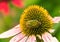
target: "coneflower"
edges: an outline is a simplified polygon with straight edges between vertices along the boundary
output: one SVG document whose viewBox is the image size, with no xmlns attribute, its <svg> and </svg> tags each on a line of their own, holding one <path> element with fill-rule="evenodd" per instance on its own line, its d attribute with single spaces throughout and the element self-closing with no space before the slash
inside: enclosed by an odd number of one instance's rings
<svg viewBox="0 0 60 42">
<path fill-rule="evenodd" d="M 37 36 L 40 40 L 40 42 L 58 42 L 58 40 L 54 37 L 51 35 L 51 32 L 55 31 L 52 29 L 54 23 L 58 23 L 60 20 L 60 17 L 56 18 L 57 17 L 53 18 L 51 17 L 47 11 L 47 10 L 41 7 L 36 5 L 31 5 L 33 6 L 30 6 L 26 9 L 24 11 L 21 16 L 20 20 L 20 24 L 15 27 L 12 29 L 5 32 L 1 34 L 0 33 L 0 38 L 7 38 L 13 36 L 14 36 L 16 37 L 14 37 L 9 41 L 12 42 L 36 42 Z M 57 18 L 58 20 L 56 20 Z M 15 36 L 15 35 L 16 35 L 17 36 Z M 58 19 L 58 18 L 59 18 L 59 19 Z"/>
</svg>

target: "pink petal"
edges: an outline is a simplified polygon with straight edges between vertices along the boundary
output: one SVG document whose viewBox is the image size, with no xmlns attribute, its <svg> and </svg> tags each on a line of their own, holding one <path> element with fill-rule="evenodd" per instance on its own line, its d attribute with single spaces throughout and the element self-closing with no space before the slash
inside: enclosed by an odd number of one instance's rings
<svg viewBox="0 0 60 42">
<path fill-rule="evenodd" d="M 18 7 L 23 7 L 23 4 L 22 0 L 13 0 L 12 3 L 14 5 Z"/>
<path fill-rule="evenodd" d="M 49 32 L 52 33 L 56 30 L 53 29 L 49 29 Z"/>
<path fill-rule="evenodd" d="M 0 5 L 0 11 L 2 11 L 6 16 L 9 12 L 9 10 L 8 3 L 4 2 L 1 2 Z"/>
<path fill-rule="evenodd" d="M 52 42 L 60 42 L 54 37 L 53 37 Z"/>
<path fill-rule="evenodd" d="M 36 42 L 36 37 L 33 35 L 29 37 L 27 41 L 28 42 Z"/>
<path fill-rule="evenodd" d="M 25 35 L 21 33 L 17 35 L 10 40 L 10 42 L 18 42 L 25 37 Z"/>
<path fill-rule="evenodd" d="M 14 28 L 7 31 L 1 34 L 0 33 L 0 38 L 8 38 L 17 34 L 22 31 L 20 31 L 20 26 L 18 25 L 14 27 Z"/>
<path fill-rule="evenodd" d="M 41 39 L 41 36 L 39 35 L 36 36 L 40 38 L 38 39 Z"/>
<path fill-rule="evenodd" d="M 28 37 L 27 35 L 26 37 L 25 37 L 20 41 L 18 42 L 26 42 L 26 41 Z"/>
<path fill-rule="evenodd" d="M 60 16 L 58 17 L 54 17 L 53 19 L 54 23 L 56 23 L 60 22 Z"/>
<path fill-rule="evenodd" d="M 42 37 L 44 41 L 45 42 L 51 42 L 55 41 L 58 42 L 58 40 L 56 38 L 55 40 L 53 36 L 52 38 L 52 35 L 46 32 L 46 33 L 42 35 Z M 53 41 L 53 39 L 54 39 L 54 40 Z"/>
<path fill-rule="evenodd" d="M 43 35 L 42 36 L 43 41 L 44 39 L 44 42 L 50 42 L 50 41 L 45 34 Z"/>
</svg>

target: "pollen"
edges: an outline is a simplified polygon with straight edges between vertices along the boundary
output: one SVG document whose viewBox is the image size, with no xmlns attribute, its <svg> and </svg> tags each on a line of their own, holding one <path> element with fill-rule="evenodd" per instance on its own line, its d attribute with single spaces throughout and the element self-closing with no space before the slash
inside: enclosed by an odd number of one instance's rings
<svg viewBox="0 0 60 42">
<path fill-rule="evenodd" d="M 49 14 L 48 11 L 40 6 L 36 5 L 31 5 L 33 6 L 30 6 L 26 9 L 25 9 L 20 18 L 20 25 L 21 29 L 23 32 L 24 33 L 27 35 L 35 35 L 39 34 L 40 35 L 52 28 L 53 24 L 52 18 Z"/>
</svg>

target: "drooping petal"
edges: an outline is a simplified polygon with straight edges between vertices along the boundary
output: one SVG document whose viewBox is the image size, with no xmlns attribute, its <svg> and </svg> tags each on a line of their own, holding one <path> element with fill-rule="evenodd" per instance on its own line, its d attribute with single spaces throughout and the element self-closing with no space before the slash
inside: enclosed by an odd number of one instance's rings
<svg viewBox="0 0 60 42">
<path fill-rule="evenodd" d="M 18 42 L 24 38 L 25 36 L 25 35 L 21 33 L 17 35 L 10 40 L 10 42 Z"/>
<path fill-rule="evenodd" d="M 56 23 L 60 22 L 60 17 L 54 17 L 53 19 L 54 23 Z"/>
<path fill-rule="evenodd" d="M 27 41 L 28 42 L 36 42 L 36 37 L 33 35 L 29 37 Z"/>
<path fill-rule="evenodd" d="M 17 34 L 22 31 L 20 31 L 20 26 L 18 25 L 14 27 L 12 28 L 14 29 L 11 29 L 1 34 L 0 33 L 0 38 L 8 38 Z"/>
<path fill-rule="evenodd" d="M 45 42 L 54 42 L 54 41 L 58 42 L 58 40 L 56 38 L 52 37 L 52 35 L 46 32 L 46 33 L 42 35 L 42 37 L 44 41 Z"/>
<path fill-rule="evenodd" d="M 0 11 L 4 13 L 3 14 L 7 15 L 9 12 L 9 10 L 8 3 L 4 2 L 1 2 L 0 5 Z"/>
<path fill-rule="evenodd" d="M 26 37 L 25 37 L 20 41 L 18 42 L 26 42 L 26 41 L 28 37 L 27 35 Z"/>
<path fill-rule="evenodd" d="M 49 29 L 49 32 L 52 33 L 56 30 L 53 29 Z"/>
<path fill-rule="evenodd" d="M 22 0 L 13 0 L 12 3 L 14 5 L 18 7 L 23 7 L 23 4 Z"/>
<path fill-rule="evenodd" d="M 41 39 L 41 36 L 39 35 L 36 36 L 40 38 L 38 39 Z"/>
<path fill-rule="evenodd" d="M 42 40 L 43 38 L 44 42 L 50 42 L 50 41 L 47 37 L 46 35 L 42 35 Z"/>
<path fill-rule="evenodd" d="M 54 36 L 51 42 L 59 42 Z"/>
</svg>

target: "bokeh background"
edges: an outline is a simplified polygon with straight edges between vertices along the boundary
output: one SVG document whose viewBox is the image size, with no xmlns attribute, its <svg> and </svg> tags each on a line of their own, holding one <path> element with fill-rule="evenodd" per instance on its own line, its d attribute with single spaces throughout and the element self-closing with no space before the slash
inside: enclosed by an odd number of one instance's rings
<svg viewBox="0 0 60 42">
<path fill-rule="evenodd" d="M 26 8 L 31 5 L 37 5 L 41 6 L 47 10 L 53 18 L 54 17 L 60 16 L 60 0 L 24 0 L 24 7 L 23 8 L 19 8 L 14 6 L 11 4 L 10 5 L 10 12 L 8 16 L 2 15 L 0 12 L 0 33 L 2 33 L 10 29 L 18 24 L 19 24 L 20 17 L 25 8 Z M 55 36 L 59 41 L 60 42 L 60 23 L 56 23 L 58 24 L 54 24 L 53 29 L 54 27 L 55 31 L 53 34 L 53 36 Z M 9 42 L 9 41 L 12 37 L 11 38 L 1 39 L 0 38 L 0 42 Z M 38 40 L 37 42 L 39 42 Z"/>
</svg>

